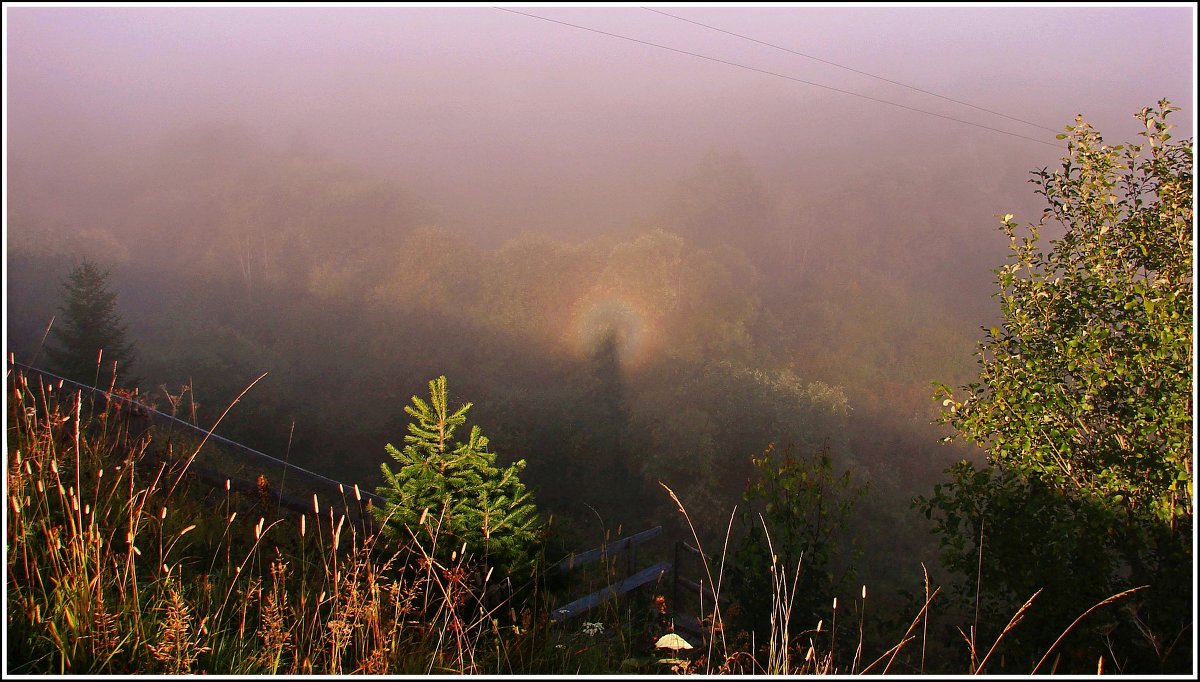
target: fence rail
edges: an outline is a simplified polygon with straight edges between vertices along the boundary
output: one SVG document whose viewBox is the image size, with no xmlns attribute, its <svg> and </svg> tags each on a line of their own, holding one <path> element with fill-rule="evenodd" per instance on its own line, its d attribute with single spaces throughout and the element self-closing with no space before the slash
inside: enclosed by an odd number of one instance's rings
<svg viewBox="0 0 1200 682">
<path fill-rule="evenodd" d="M 635 556 L 633 552 L 634 548 L 662 534 L 662 526 L 657 526 L 628 537 L 622 538 L 587 551 L 571 555 L 559 562 L 556 566 L 559 571 L 568 572 L 578 567 L 627 552 L 631 552 L 631 557 Z"/>
<path fill-rule="evenodd" d="M 561 622 L 578 616 L 613 598 L 617 598 L 659 579 L 673 567 L 670 562 L 661 562 L 641 570 L 636 570 L 636 553 L 637 547 L 661 535 L 662 527 L 656 526 L 630 536 L 608 542 L 590 550 L 570 555 L 555 566 L 557 570 L 568 573 L 582 566 L 626 554 L 626 577 L 619 582 L 610 584 L 583 597 L 551 611 L 551 622 Z"/>
<path fill-rule="evenodd" d="M 613 585 L 609 585 L 586 596 L 554 610 L 551 614 L 551 621 L 556 622 L 561 622 L 579 615 L 613 598 L 619 597 L 643 586 L 658 580 L 671 569 L 671 564 L 667 562 L 660 562 L 638 572 Z"/>
</svg>

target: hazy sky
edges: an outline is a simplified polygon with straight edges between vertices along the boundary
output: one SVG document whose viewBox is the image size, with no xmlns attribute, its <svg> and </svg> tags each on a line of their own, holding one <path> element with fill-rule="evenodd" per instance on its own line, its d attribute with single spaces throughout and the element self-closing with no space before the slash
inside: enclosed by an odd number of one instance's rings
<svg viewBox="0 0 1200 682">
<path fill-rule="evenodd" d="M 939 163 L 942 158 L 1016 174 L 1055 162 L 1061 149 L 756 72 L 487 7 L 26 7 L 5 5 L 7 154 L 52 179 L 106 172 L 105 161 L 83 172 L 80 162 L 142 152 L 170 133 L 213 122 L 241 124 L 275 145 L 303 144 L 396 181 L 437 205 L 450 222 L 505 232 L 572 221 L 585 230 L 623 228 L 710 149 L 740 152 L 772 188 L 844 177 L 867 165 Z M 1165 96 L 1185 109 L 1175 118 L 1182 135 L 1192 135 L 1195 13 L 1191 6 L 1141 7 L 731 7 L 670 5 L 663 11 L 1038 123 L 1056 131 L 1081 112 L 1111 139 L 1130 139 L 1138 130 L 1131 114 Z M 701 54 L 1054 142 L 1052 133 L 633 6 L 611 7 L 513 6 L 519 11 Z"/>
</svg>

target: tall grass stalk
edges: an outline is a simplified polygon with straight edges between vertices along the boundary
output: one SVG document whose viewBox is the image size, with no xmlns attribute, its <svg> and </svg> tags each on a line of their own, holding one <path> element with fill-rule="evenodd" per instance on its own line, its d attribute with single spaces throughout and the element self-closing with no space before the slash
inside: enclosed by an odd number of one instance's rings
<svg viewBox="0 0 1200 682">
<path fill-rule="evenodd" d="M 1085 611 L 1070 624 L 1059 636 L 1034 667 L 1030 674 L 1034 676 L 1058 645 L 1075 626 L 1094 611 L 1104 606 L 1119 600 L 1136 592 L 1151 587 L 1148 585 L 1143 585 L 1138 587 L 1132 588 L 1112 595 L 1102 600 Z"/>
</svg>

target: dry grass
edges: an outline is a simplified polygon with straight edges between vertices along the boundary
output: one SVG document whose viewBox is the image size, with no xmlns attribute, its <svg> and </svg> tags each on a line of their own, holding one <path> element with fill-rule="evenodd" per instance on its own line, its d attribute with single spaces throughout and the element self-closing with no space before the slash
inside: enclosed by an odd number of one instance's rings
<svg viewBox="0 0 1200 682">
<path fill-rule="evenodd" d="M 385 547 L 377 535 L 363 531 L 329 508 L 299 517 L 271 517 L 257 501 L 226 498 L 215 506 L 185 476 L 199 449 L 178 457 L 156 448 L 153 429 L 140 437 L 128 433 L 119 411 L 66 389 L 18 374 L 9 376 L 8 554 L 8 670 L 15 673 L 114 674 L 137 672 L 250 674 L 491 672 L 496 660 L 475 653 L 501 628 L 496 620 L 501 603 L 484 608 L 481 589 L 469 582 L 469 556 L 442 565 L 415 541 L 401 547 Z"/>
</svg>

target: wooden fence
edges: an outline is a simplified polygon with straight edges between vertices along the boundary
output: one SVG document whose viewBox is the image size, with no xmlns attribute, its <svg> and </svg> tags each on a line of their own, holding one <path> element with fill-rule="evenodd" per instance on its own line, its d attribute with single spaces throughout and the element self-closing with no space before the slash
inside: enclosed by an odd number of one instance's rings
<svg viewBox="0 0 1200 682">
<path fill-rule="evenodd" d="M 640 570 L 636 570 L 637 556 L 637 547 L 661 535 L 663 527 L 657 526 L 631 536 L 625 537 L 584 552 L 570 555 L 555 566 L 555 570 L 569 573 L 580 567 L 625 554 L 625 578 L 551 611 L 550 617 L 552 622 L 562 622 L 580 615 L 611 599 L 620 597 L 641 587 L 661 579 L 672 568 L 669 562 L 660 562 Z"/>
<path fill-rule="evenodd" d="M 707 640 L 711 627 L 691 613 L 697 613 L 703 617 L 713 613 L 718 595 L 710 579 L 717 580 L 720 567 L 711 557 L 685 541 L 675 541 L 674 546 L 672 605 L 675 626 Z M 724 604 L 727 600 L 727 595 L 721 594 L 719 599 Z"/>
<path fill-rule="evenodd" d="M 710 628 L 690 612 L 703 614 L 712 612 L 716 597 L 701 560 L 707 561 L 710 568 L 717 570 L 711 559 L 686 542 L 678 541 L 674 543 L 673 562 L 662 561 L 641 569 L 637 569 L 637 547 L 662 535 L 662 526 L 652 528 L 567 557 L 556 565 L 557 570 L 567 572 L 603 560 L 624 558 L 624 577 L 551 611 L 551 622 L 561 623 L 576 617 L 612 599 L 617 599 L 647 585 L 660 582 L 665 578 L 670 579 L 671 609 L 674 625 L 705 641 L 709 635 Z"/>
</svg>

